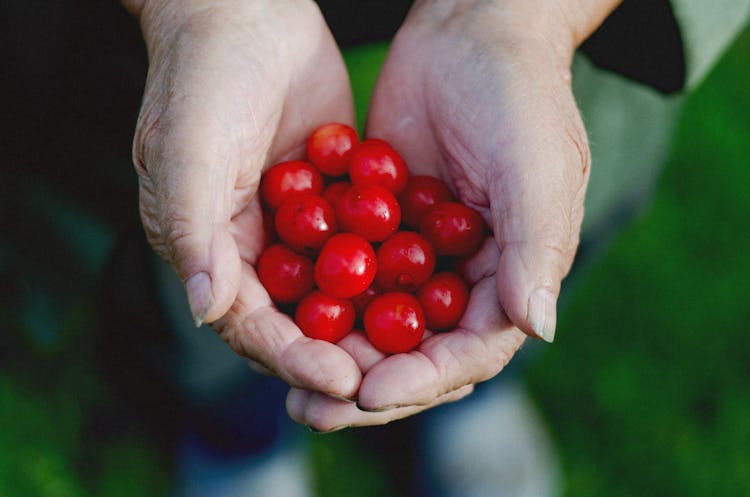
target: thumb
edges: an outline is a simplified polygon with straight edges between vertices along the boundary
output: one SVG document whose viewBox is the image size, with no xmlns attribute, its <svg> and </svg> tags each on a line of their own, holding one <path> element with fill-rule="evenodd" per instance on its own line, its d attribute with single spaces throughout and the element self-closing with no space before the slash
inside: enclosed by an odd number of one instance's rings
<svg viewBox="0 0 750 497">
<path fill-rule="evenodd" d="M 215 321 L 228 311 L 236 298 L 240 284 L 241 262 L 236 244 L 228 229 L 227 223 L 215 223 L 205 220 L 199 220 L 185 226 L 184 234 L 175 240 L 170 250 L 173 254 L 172 263 L 184 283 L 189 306 L 196 326 Z"/>
<path fill-rule="evenodd" d="M 562 280 L 570 270 L 578 244 L 586 185 L 588 181 L 590 158 L 585 132 L 579 114 L 575 111 L 565 119 L 556 119 L 551 122 L 571 124 L 529 127 L 534 131 L 530 140 L 519 139 L 518 154 L 510 156 L 499 179 L 491 184 L 492 203 L 492 215 L 496 240 L 500 249 L 500 257 L 497 269 L 497 286 L 500 303 L 513 324 L 529 335 L 553 342 L 557 318 L 557 301 Z"/>
</svg>

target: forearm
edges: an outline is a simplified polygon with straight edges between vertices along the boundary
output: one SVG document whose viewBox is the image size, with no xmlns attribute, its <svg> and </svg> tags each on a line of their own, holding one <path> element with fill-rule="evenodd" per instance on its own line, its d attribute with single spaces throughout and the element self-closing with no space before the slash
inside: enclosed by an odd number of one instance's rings
<svg viewBox="0 0 750 497">
<path fill-rule="evenodd" d="M 571 46 L 575 49 L 589 37 L 604 21 L 623 0 L 567 0 L 556 2 L 554 1 L 544 0 L 548 3 L 558 5 L 572 36 L 571 42 Z"/>
</svg>

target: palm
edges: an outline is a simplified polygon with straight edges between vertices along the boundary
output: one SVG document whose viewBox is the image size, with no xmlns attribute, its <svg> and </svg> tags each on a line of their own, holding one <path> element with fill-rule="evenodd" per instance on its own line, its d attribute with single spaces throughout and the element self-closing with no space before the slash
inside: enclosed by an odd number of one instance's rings
<svg viewBox="0 0 750 497">
<path fill-rule="evenodd" d="M 324 431 L 341 426 L 377 424 L 410 415 L 443 402 L 455 400 L 471 392 L 473 384 L 493 376 L 506 364 L 523 341 L 524 335 L 513 326 L 498 306 L 494 280 L 497 252 L 496 244 L 487 243 L 468 268 L 475 282 L 467 312 L 455 331 L 430 336 L 413 352 L 388 356 L 378 352 L 358 334 L 350 335 L 340 343 L 357 361 L 365 375 L 358 396 L 358 407 L 316 394 L 293 391 L 288 402 L 291 417 Z M 490 220 L 484 181 L 476 180 L 475 163 L 457 161 L 449 151 L 458 148 L 464 138 L 448 131 L 447 125 L 454 124 L 441 116 L 457 117 L 450 103 L 461 100 L 458 88 L 431 79 L 430 68 L 416 66 L 411 56 L 416 52 L 410 41 L 401 36 L 394 41 L 374 92 L 367 124 L 367 136 L 386 139 L 404 156 L 412 174 L 427 174 L 442 178 L 450 184 L 462 201 L 477 208 Z M 444 89 L 458 92 L 452 95 L 433 94 Z M 361 409 L 378 409 L 391 408 L 385 412 L 366 412 Z"/>
<path fill-rule="evenodd" d="M 505 117 L 513 113 L 503 96 L 507 82 L 496 65 L 467 65 L 462 62 L 471 48 L 440 37 L 428 38 L 412 32 L 402 32 L 395 40 L 377 84 L 368 119 L 367 134 L 388 140 L 403 153 L 412 173 L 435 175 L 448 183 L 462 202 L 477 209 L 492 228 L 496 228 L 492 199 L 487 164 L 505 164 L 501 154 L 510 150 L 498 146 L 512 141 Z M 488 379 L 499 372 L 523 341 L 523 334 L 515 328 L 498 304 L 495 276 L 499 255 L 496 244 L 488 242 L 466 267 L 475 285 L 466 314 L 455 331 L 436 335 L 423 342 L 415 353 L 387 358 L 367 373 L 360 391 L 360 404 L 378 408 L 386 395 L 390 403 L 426 403 L 431 399 L 464 386 Z M 430 63 L 418 63 L 416 57 Z M 392 390 L 403 390 L 394 396 Z"/>
<path fill-rule="evenodd" d="M 325 430 L 340 426 L 384 423 L 468 394 L 474 384 L 497 375 L 523 342 L 525 335 L 518 327 L 533 333 L 526 311 L 529 293 L 540 285 L 553 287 L 560 284 L 529 262 L 547 261 L 564 254 L 560 259 L 572 260 L 580 224 L 587 173 L 585 134 L 569 87 L 564 66 L 544 50 L 519 54 L 517 47 L 506 44 L 497 29 L 481 30 L 481 16 L 468 18 L 469 29 L 460 23 L 436 26 L 408 19 L 393 42 L 375 89 L 368 117 L 366 135 L 387 140 L 403 154 L 412 173 L 435 175 L 448 183 L 461 201 L 479 210 L 495 234 L 464 267 L 474 286 L 468 307 L 456 330 L 428 337 L 415 352 L 385 357 L 356 336 L 341 343 L 358 361 L 365 375 L 359 390 L 358 407 L 318 395 L 292 391 L 288 405 L 293 418 Z M 561 279 L 568 268 L 561 265 L 556 271 Z M 563 232 L 562 241 L 552 235 Z M 389 408 L 386 412 L 364 412 Z M 566 222 L 571 229 L 559 229 Z"/>
</svg>

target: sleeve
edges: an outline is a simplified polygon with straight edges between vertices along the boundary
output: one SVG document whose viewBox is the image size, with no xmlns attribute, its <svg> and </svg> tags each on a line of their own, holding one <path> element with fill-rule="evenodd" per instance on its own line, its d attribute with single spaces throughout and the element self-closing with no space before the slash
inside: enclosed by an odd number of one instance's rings
<svg viewBox="0 0 750 497">
<path fill-rule="evenodd" d="M 750 0 L 672 0 L 672 7 L 682 35 L 684 50 L 684 55 L 687 71 L 685 78 L 685 86 L 689 88 L 695 86 L 707 73 L 719 57 L 744 27 L 750 16 Z"/>
<path fill-rule="evenodd" d="M 338 44 L 343 47 L 366 43 L 388 40 L 393 37 L 406 16 L 412 4 L 412 0 L 390 0 L 385 2 L 381 0 L 316 0 Z"/>
<path fill-rule="evenodd" d="M 664 93 L 674 93 L 692 88 L 703 78 L 724 50 L 744 26 L 750 14 L 750 0 L 671 0 L 625 0 L 581 47 L 581 51 L 596 65 L 652 87 Z"/>
</svg>

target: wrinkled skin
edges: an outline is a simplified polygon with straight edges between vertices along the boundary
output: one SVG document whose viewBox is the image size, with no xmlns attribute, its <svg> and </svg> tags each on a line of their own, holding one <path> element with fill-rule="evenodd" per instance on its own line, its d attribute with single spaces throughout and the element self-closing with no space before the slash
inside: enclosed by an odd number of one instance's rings
<svg viewBox="0 0 750 497">
<path fill-rule="evenodd" d="M 334 121 L 353 124 L 352 100 L 345 66 L 319 11 L 306 1 L 215 2 L 155 0 L 125 3 L 140 18 L 149 51 L 150 69 L 134 145 L 134 159 L 140 180 L 142 217 L 149 241 L 185 282 L 191 309 L 198 322 L 211 322 L 230 347 L 262 370 L 279 376 L 292 387 L 286 403 L 291 418 L 321 431 L 388 422 L 470 394 L 474 384 L 497 375 L 528 335 L 552 341 L 560 282 L 570 268 L 577 245 L 589 168 L 589 155 L 585 132 L 570 89 L 569 65 L 574 48 L 606 15 L 605 2 L 569 1 L 581 8 L 570 11 L 551 1 L 543 11 L 531 2 L 417 1 L 394 41 L 373 94 L 366 135 L 386 139 L 403 154 L 412 172 L 442 177 L 463 202 L 479 210 L 495 234 L 465 266 L 474 287 L 465 316 L 454 331 L 429 337 L 414 352 L 386 357 L 371 346 L 361 333 L 353 333 L 336 345 L 305 338 L 289 318 L 276 311 L 253 269 L 263 243 L 262 218 L 256 192 L 262 170 L 281 160 L 301 157 L 306 137 L 319 124 Z M 589 17 L 578 12 L 594 3 Z"/>
<path fill-rule="evenodd" d="M 207 8 L 194 1 L 176 6 L 168 2 L 141 15 L 150 61 L 148 79 L 134 143 L 134 159 L 139 176 L 141 214 L 148 238 L 155 250 L 171 264 L 186 284 L 191 308 L 199 321 L 211 322 L 235 352 L 256 361 L 292 385 L 342 396 L 354 396 L 362 376 L 351 356 L 332 344 L 306 339 L 288 317 L 278 312 L 260 283 L 254 269 L 264 242 L 261 210 L 256 192 L 262 171 L 275 162 L 303 155 L 306 138 L 320 122 L 337 121 L 354 124 L 353 106 L 348 77 L 339 52 L 318 10 L 306 2 L 214 2 Z"/>
<path fill-rule="evenodd" d="M 524 341 L 522 330 L 533 336 L 554 330 L 554 305 L 563 276 L 568 272 L 576 250 L 583 213 L 583 201 L 589 173 L 589 155 L 585 132 L 571 93 L 568 60 L 546 39 L 529 39 L 521 48 L 513 34 L 495 29 L 503 13 L 480 5 L 451 16 L 413 11 L 395 38 L 373 95 L 367 126 L 367 135 L 386 139 L 402 152 L 412 172 L 442 177 L 464 203 L 479 210 L 496 235 L 466 267 L 475 285 L 466 314 L 456 330 L 427 339 L 415 352 L 389 357 L 368 368 L 358 394 L 358 409 L 318 394 L 291 392 L 288 404 L 291 415 L 302 422 L 331 430 L 330 419 L 336 419 L 344 425 L 383 422 L 412 413 L 416 405 L 431 406 L 440 397 L 469 393 L 468 386 L 497 375 Z M 529 313 L 529 298 L 538 287 L 552 294 L 551 305 L 539 324 Z"/>
</svg>

